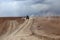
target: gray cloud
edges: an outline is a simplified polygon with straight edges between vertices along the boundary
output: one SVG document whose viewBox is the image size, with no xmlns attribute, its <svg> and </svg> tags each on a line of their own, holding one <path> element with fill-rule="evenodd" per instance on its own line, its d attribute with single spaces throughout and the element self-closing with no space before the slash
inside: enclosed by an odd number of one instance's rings
<svg viewBox="0 0 60 40">
<path fill-rule="evenodd" d="M 49 15 L 47 16 L 52 15 L 60 15 L 60 0 L 12 0 L 14 1 L 11 0 L 7 2 L 6 1 L 8 0 L 4 1 L 4 0 L 0 3 L 0 16 L 19 16 L 32 15 L 32 14 L 35 15 L 39 15 L 43 16 L 42 15 L 46 16 Z"/>
<path fill-rule="evenodd" d="M 56 16 L 60 16 L 60 0 L 47 0 L 49 1 L 44 1 L 47 2 L 52 3 L 51 5 L 50 3 L 50 8 L 48 10 L 47 14 L 55 15 Z"/>
<path fill-rule="evenodd" d="M 26 1 L 24 0 L 13 0 L 16 1 Z"/>
<path fill-rule="evenodd" d="M 28 15 L 36 14 L 39 11 L 39 9 L 37 9 L 37 8 L 35 9 L 35 8 L 33 8 L 35 6 L 35 3 L 37 2 L 37 0 L 34 1 L 34 0 L 29 0 L 29 1 L 26 0 L 26 1 L 21 1 L 21 0 L 19 1 L 2 2 L 0 3 L 1 5 L 0 5 L 0 9 L 1 11 L 0 11 L 0 14 L 1 16 L 23 16 L 28 14 Z M 39 7 L 38 5 L 37 6 Z M 33 7 L 30 6 L 33 6 Z M 39 0 L 38 0 L 39 1 Z M 36 9 L 37 9 L 37 10 Z M 38 11 L 37 11 L 38 10 Z"/>
</svg>

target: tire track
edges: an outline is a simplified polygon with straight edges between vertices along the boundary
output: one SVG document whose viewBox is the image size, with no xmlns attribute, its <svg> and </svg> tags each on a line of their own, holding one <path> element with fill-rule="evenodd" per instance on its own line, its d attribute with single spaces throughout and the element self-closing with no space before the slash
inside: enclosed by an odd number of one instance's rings
<svg viewBox="0 0 60 40">
<path fill-rule="evenodd" d="M 23 28 L 28 22 L 28 20 L 27 20 L 21 25 L 19 25 L 19 28 L 14 31 L 14 32 L 9 35 L 10 36 L 14 35 L 22 29 L 23 29 Z"/>
</svg>

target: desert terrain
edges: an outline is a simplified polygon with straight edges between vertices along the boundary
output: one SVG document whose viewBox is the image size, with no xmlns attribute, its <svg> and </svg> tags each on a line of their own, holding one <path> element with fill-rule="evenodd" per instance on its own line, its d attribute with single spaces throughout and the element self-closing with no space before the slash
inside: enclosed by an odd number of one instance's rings
<svg viewBox="0 0 60 40">
<path fill-rule="evenodd" d="M 52 16 L 50 17 L 30 17 L 30 19 L 25 19 L 21 17 L 4 17 L 0 18 L 0 40 L 60 40 L 60 17 L 58 16 Z"/>
</svg>

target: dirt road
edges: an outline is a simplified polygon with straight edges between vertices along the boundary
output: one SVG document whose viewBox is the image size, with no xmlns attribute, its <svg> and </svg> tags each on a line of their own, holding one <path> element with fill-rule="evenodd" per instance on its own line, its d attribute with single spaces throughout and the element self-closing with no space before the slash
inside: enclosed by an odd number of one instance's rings
<svg viewBox="0 0 60 40">
<path fill-rule="evenodd" d="M 19 28 L 18 28 L 14 31 L 11 33 L 9 32 L 13 31 L 11 29 L 13 28 L 9 27 L 9 28 L 8 32 L 4 35 L 0 37 L 0 40 L 32 40 L 30 39 L 34 40 L 38 40 L 39 39 L 33 36 L 30 36 L 31 33 L 30 28 L 33 22 L 33 19 L 31 17 L 28 21 L 28 18 L 23 24 L 19 25 Z M 8 22 L 10 23 L 10 26 L 12 25 L 15 26 L 15 23 L 17 22 L 12 21 Z M 14 28 L 16 27 L 12 27 Z"/>
</svg>

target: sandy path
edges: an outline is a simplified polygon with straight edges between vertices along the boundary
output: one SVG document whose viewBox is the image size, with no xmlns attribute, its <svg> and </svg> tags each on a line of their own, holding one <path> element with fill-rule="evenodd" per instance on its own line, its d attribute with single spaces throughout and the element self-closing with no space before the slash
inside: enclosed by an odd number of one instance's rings
<svg viewBox="0 0 60 40">
<path fill-rule="evenodd" d="M 4 36 L 0 37 L 0 40 L 39 40 L 39 39 L 33 36 L 29 36 L 31 33 L 29 29 L 33 22 L 33 20 L 31 19 L 28 20 L 28 19 L 21 25 L 19 25 L 19 28 L 12 33 L 7 36 Z M 10 32 L 11 27 L 9 30 Z M 13 23 L 9 24 L 12 25 L 12 24 Z M 8 33 L 9 33 L 9 32 L 8 31 Z M 7 34 L 6 33 L 6 35 L 7 35 Z"/>
</svg>

